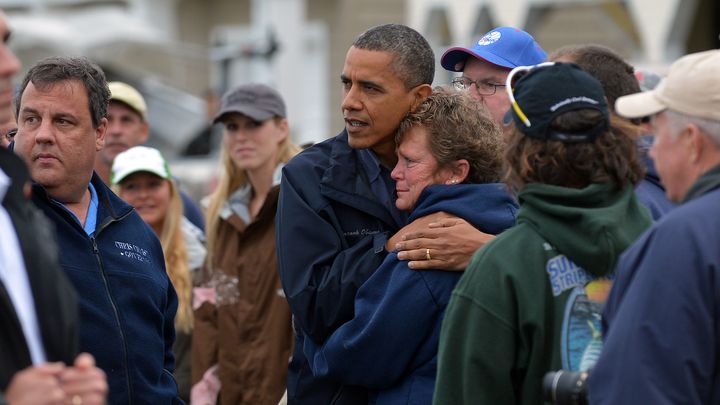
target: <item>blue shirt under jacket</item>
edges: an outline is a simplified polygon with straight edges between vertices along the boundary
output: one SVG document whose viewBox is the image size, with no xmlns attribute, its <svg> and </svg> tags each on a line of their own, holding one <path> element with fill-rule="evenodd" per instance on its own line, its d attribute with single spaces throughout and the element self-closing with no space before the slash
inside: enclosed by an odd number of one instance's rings
<svg viewBox="0 0 720 405">
<path fill-rule="evenodd" d="M 33 184 L 33 201 L 55 225 L 60 254 L 60 264 L 77 291 L 80 305 L 80 351 L 89 352 L 95 357 L 97 366 L 106 373 L 109 387 L 108 404 L 168 404 L 181 403 L 173 376 L 174 362 L 172 347 L 175 338 L 174 319 L 178 303 L 176 294 L 165 270 L 162 248 L 155 234 L 132 207 L 118 197 L 94 174 L 91 181 L 96 191 L 98 200 L 96 226 L 93 236 L 89 236 L 75 217 L 60 203 L 51 198 L 40 184 Z"/>
</svg>

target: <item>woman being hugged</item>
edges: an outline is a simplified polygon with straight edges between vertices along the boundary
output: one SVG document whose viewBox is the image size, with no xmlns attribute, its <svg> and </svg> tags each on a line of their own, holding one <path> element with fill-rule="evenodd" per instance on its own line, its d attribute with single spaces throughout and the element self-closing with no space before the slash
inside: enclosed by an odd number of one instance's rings
<svg viewBox="0 0 720 405">
<path fill-rule="evenodd" d="M 175 360 L 174 376 L 178 384 L 180 396 L 184 401 L 189 401 L 191 370 L 191 347 L 193 323 L 192 300 L 192 278 L 198 268 L 202 265 L 206 254 L 203 232 L 183 216 L 183 203 L 176 184 L 172 177 L 166 161 L 158 150 L 143 146 L 137 146 L 117 155 L 113 162 L 111 173 L 111 181 L 114 189 L 120 197 L 134 207 L 141 217 L 154 231 L 161 243 L 165 260 L 166 270 L 178 296 L 179 304 L 175 319 L 176 337 L 173 349 Z"/>
<path fill-rule="evenodd" d="M 250 404 L 276 404 L 283 395 L 288 362 L 291 355 L 293 340 L 290 311 L 282 290 L 276 267 L 275 220 L 281 168 L 299 150 L 290 141 L 285 105 L 279 93 L 266 85 L 252 84 L 238 87 L 225 94 L 221 102 L 221 108 L 214 121 L 224 125 L 224 138 L 221 159 L 222 171 L 217 189 L 210 195 L 206 221 L 207 225 L 208 257 L 198 280 L 194 295 L 195 323 L 195 337 L 193 341 L 193 403 Z"/>
<path fill-rule="evenodd" d="M 340 327 L 321 345 L 306 339 L 303 348 L 315 376 L 328 377 L 348 385 L 357 385 L 369 388 L 368 404 L 385 405 L 419 405 L 431 403 L 435 384 L 438 343 L 441 321 L 452 290 L 462 273 L 436 270 L 411 270 L 407 261 L 398 260 L 396 252 L 390 252 L 380 266 L 360 288 L 355 299 L 354 317 Z M 396 208 L 410 212 L 409 221 L 434 213 L 444 212 L 464 219 L 484 233 L 495 235 L 512 226 L 517 205 L 503 185 L 498 183 L 500 176 L 502 139 L 500 130 L 480 104 L 466 93 L 443 88 L 434 88 L 432 94 L 401 122 L 396 136 L 398 161 L 391 174 L 396 183 Z M 426 260 L 431 260 L 434 251 L 426 249 Z"/>
</svg>

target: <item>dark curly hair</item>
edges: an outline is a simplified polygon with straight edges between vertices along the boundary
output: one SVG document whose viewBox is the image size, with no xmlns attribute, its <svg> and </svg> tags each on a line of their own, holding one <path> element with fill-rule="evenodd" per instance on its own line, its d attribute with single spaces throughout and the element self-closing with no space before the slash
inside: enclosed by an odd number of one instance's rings
<svg viewBox="0 0 720 405">
<path fill-rule="evenodd" d="M 635 185 L 641 180 L 644 174 L 644 167 L 639 158 L 635 141 L 638 135 L 638 127 L 611 114 L 611 129 L 598 136 L 594 142 L 574 143 L 564 143 L 560 141 L 535 139 L 525 136 L 516 128 L 509 134 L 505 150 L 506 169 L 504 179 L 510 190 L 516 193 L 528 183 L 540 183 L 572 188 L 583 188 L 594 183 L 614 183 L 620 188 L 629 183 Z M 551 124 L 551 128 L 563 132 L 577 132 L 595 125 L 605 118 L 600 112 L 592 109 L 584 109 L 567 112 L 557 117 Z"/>
</svg>

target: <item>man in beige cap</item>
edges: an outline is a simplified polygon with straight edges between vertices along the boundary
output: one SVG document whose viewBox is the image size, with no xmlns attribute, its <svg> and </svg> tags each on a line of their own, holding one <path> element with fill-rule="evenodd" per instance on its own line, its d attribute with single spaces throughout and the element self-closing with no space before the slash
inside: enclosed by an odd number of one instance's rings
<svg viewBox="0 0 720 405">
<path fill-rule="evenodd" d="M 110 184 L 110 174 L 113 161 L 118 154 L 127 150 L 132 147 L 145 144 L 150 136 L 149 124 L 147 120 L 147 105 L 142 95 L 133 87 L 126 83 L 118 81 L 108 82 L 111 95 L 108 111 L 108 124 L 104 147 L 98 152 L 96 156 L 94 169 L 106 184 Z M 185 192 L 179 191 L 183 202 L 184 216 L 194 225 L 201 230 L 204 230 L 204 222 L 202 214 L 196 203 Z"/>
<path fill-rule="evenodd" d="M 637 240 L 623 255 L 616 270 L 617 275 L 603 314 L 605 347 L 599 361 L 590 376 L 589 395 L 591 404 L 661 404 L 672 403 L 717 404 L 720 399 L 720 248 L 720 49 L 684 56 L 671 66 L 668 76 L 652 91 L 622 97 L 617 100 L 616 111 L 627 118 L 651 117 L 656 137 L 650 153 L 670 199 L 681 204 Z"/>
<path fill-rule="evenodd" d="M 147 106 L 143 96 L 133 87 L 123 82 L 115 81 L 108 83 L 111 94 L 111 98 L 108 108 L 108 128 L 104 147 L 96 156 L 95 170 L 106 184 L 110 184 L 109 180 L 113 159 L 120 153 L 134 146 L 145 144 L 149 136 L 149 126 L 146 120 Z"/>
</svg>

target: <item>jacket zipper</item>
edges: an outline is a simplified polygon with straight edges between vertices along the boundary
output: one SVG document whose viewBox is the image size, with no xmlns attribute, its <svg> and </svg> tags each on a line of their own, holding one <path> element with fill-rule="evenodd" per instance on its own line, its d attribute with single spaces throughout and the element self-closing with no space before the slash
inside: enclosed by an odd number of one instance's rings
<svg viewBox="0 0 720 405">
<path fill-rule="evenodd" d="M 133 396 L 132 383 L 131 384 L 128 356 L 127 343 L 124 331 L 120 321 L 119 312 L 114 298 L 110 291 L 109 284 L 106 273 L 99 250 L 97 246 L 96 239 L 100 232 L 110 224 L 121 220 L 132 214 L 132 209 L 130 211 L 118 218 L 112 218 L 108 221 L 101 224 L 96 230 L 93 237 L 90 237 L 92 244 L 94 253 L 97 260 L 106 293 L 112 307 L 113 313 L 121 338 L 123 350 L 124 371 L 126 376 L 126 386 L 128 394 L 128 403 L 131 404 Z"/>
<path fill-rule="evenodd" d="M 97 248 L 96 238 L 102 230 L 106 228 L 111 223 L 122 220 L 132 213 L 132 209 L 125 214 L 118 218 L 113 218 L 97 227 L 93 237 L 89 237 L 92 244 L 93 252 L 96 258 L 105 289 L 106 295 L 110 301 L 111 305 L 122 343 L 123 351 L 123 366 L 126 377 L 126 385 L 129 403 L 132 403 L 132 390 L 130 378 L 130 371 L 128 365 L 128 355 L 127 344 L 123 328 L 120 322 L 119 313 L 114 299 L 110 291 L 109 285 L 98 247 Z M 51 200 L 51 203 L 57 206 L 64 215 L 67 215 L 67 209 L 57 202 Z M 87 236 L 84 229 L 80 227 L 76 220 L 73 219 L 73 223 L 80 228 L 80 231 Z"/>
<path fill-rule="evenodd" d="M 99 250 L 96 243 L 96 240 L 93 236 L 91 239 L 93 247 L 93 251 L 96 257 L 105 289 L 106 294 L 110 302 L 121 339 L 123 350 L 123 366 L 126 377 L 126 385 L 128 392 L 129 403 L 132 403 L 132 392 L 128 362 L 128 357 L 127 344 L 123 328 L 121 324 L 117 307 L 113 296 L 110 291 L 106 273 L 102 261 Z"/>
</svg>

